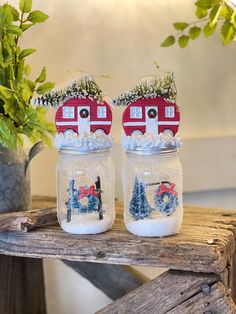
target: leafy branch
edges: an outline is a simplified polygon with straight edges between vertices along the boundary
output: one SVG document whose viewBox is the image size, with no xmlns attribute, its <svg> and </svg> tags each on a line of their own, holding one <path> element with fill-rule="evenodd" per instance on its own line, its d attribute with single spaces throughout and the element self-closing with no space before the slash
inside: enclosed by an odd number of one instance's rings
<svg viewBox="0 0 236 314">
<path fill-rule="evenodd" d="M 173 24 L 174 28 L 179 31 L 174 35 L 170 35 L 162 42 L 161 47 L 168 47 L 173 45 L 177 42 L 182 49 L 187 46 L 190 40 L 194 40 L 198 38 L 202 31 L 206 38 L 210 36 L 216 31 L 217 27 L 221 28 L 221 40 L 224 46 L 235 40 L 236 42 L 236 8 L 230 0 L 199 0 L 195 3 L 196 9 L 195 13 L 197 20 L 193 22 L 189 23 L 185 22 L 177 22 Z"/>
<path fill-rule="evenodd" d="M 46 82 L 46 68 L 44 67 L 38 77 L 34 80 L 29 79 L 30 71 L 30 67 L 26 62 L 26 58 L 37 51 L 32 48 L 21 49 L 19 45 L 19 41 L 23 34 L 30 28 L 36 24 L 45 22 L 49 16 L 39 10 L 32 10 L 32 0 L 19 0 L 19 11 L 14 7 L 6 3 L 0 6 L 0 144 L 12 149 L 16 149 L 23 145 L 23 137 L 26 136 L 34 143 L 41 140 L 46 144 L 50 144 L 50 134 L 54 134 L 54 125 L 48 122 L 45 117 L 46 109 L 32 106 L 30 102 L 35 93 L 41 95 L 49 91 L 54 87 L 54 83 Z"/>
</svg>

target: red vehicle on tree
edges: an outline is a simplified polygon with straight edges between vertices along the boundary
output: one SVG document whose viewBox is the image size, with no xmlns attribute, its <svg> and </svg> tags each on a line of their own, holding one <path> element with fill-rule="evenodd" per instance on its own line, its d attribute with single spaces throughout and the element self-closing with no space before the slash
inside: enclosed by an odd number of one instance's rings
<svg viewBox="0 0 236 314">
<path fill-rule="evenodd" d="M 179 109 L 176 103 L 171 102 L 167 102 L 163 97 L 158 97 L 154 98 L 145 98 L 139 99 L 135 101 L 128 105 L 123 114 L 122 123 L 126 135 L 139 134 L 152 133 L 167 133 L 173 135 L 177 133 L 179 127 L 180 115 Z"/>
<path fill-rule="evenodd" d="M 88 134 L 91 132 L 102 132 L 109 135 L 112 123 L 112 112 L 109 104 L 105 102 L 101 103 L 95 100 L 88 98 L 81 99 L 76 97 L 68 100 L 63 103 L 63 105 L 58 108 L 55 119 L 56 121 L 56 126 L 58 133 L 70 133 L 74 132 L 78 134 L 82 134 L 84 133 Z"/>
</svg>

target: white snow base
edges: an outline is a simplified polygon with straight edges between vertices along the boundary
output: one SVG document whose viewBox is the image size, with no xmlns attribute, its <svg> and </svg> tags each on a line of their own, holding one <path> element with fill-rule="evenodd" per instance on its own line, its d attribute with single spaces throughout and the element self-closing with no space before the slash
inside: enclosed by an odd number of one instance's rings
<svg viewBox="0 0 236 314">
<path fill-rule="evenodd" d="M 69 233 L 76 234 L 95 234 L 104 232 L 108 230 L 112 227 L 113 220 L 112 217 L 111 217 L 106 214 L 103 215 L 103 219 L 99 221 L 98 214 L 99 213 L 88 213 L 90 214 L 76 215 L 72 215 L 71 221 L 67 223 L 66 219 L 61 221 L 61 226 L 63 230 Z"/>
<path fill-rule="evenodd" d="M 181 224 L 180 219 L 176 218 L 178 217 L 174 217 L 168 216 L 170 217 L 160 217 L 157 219 L 145 219 L 126 223 L 126 227 L 128 231 L 134 234 L 139 236 L 152 237 L 160 237 L 173 235 L 179 232 L 181 227 Z"/>
</svg>

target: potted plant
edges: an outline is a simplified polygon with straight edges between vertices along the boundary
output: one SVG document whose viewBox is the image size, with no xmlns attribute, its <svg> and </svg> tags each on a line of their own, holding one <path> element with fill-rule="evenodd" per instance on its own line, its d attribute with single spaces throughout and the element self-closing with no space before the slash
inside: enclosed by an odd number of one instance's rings
<svg viewBox="0 0 236 314">
<path fill-rule="evenodd" d="M 46 82 L 46 70 L 44 66 L 38 77 L 34 81 L 30 77 L 30 67 L 26 62 L 27 57 L 37 50 L 30 48 L 22 49 L 18 43 L 25 32 L 38 23 L 43 23 L 49 16 L 38 10 L 32 10 L 32 0 L 20 0 L 19 5 L 19 10 L 7 3 L 0 5 L 0 211 L 29 209 L 30 203 L 30 188 L 28 168 L 29 161 L 42 149 L 43 144 L 50 145 L 51 141 L 50 137 L 54 132 L 54 125 L 47 121 L 45 116 L 46 112 L 45 107 L 32 105 L 31 100 L 34 94 L 41 95 L 49 91 L 54 87 L 54 83 Z M 24 152 L 24 142 L 27 137 L 34 145 L 30 151 L 27 157 Z"/>
</svg>

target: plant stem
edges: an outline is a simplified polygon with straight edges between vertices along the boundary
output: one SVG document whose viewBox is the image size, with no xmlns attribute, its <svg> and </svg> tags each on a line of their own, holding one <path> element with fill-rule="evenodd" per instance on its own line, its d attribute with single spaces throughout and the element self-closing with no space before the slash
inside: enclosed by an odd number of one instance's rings
<svg viewBox="0 0 236 314">
<path fill-rule="evenodd" d="M 14 56 L 15 64 L 15 69 L 14 74 L 15 72 L 15 77 L 17 77 L 18 71 L 18 67 L 17 52 L 18 45 L 19 39 L 19 35 L 17 35 L 15 39 L 15 44 L 16 44 Z M 22 30 L 22 28 L 24 13 L 22 12 L 21 11 L 20 22 L 19 28 Z"/>
</svg>

